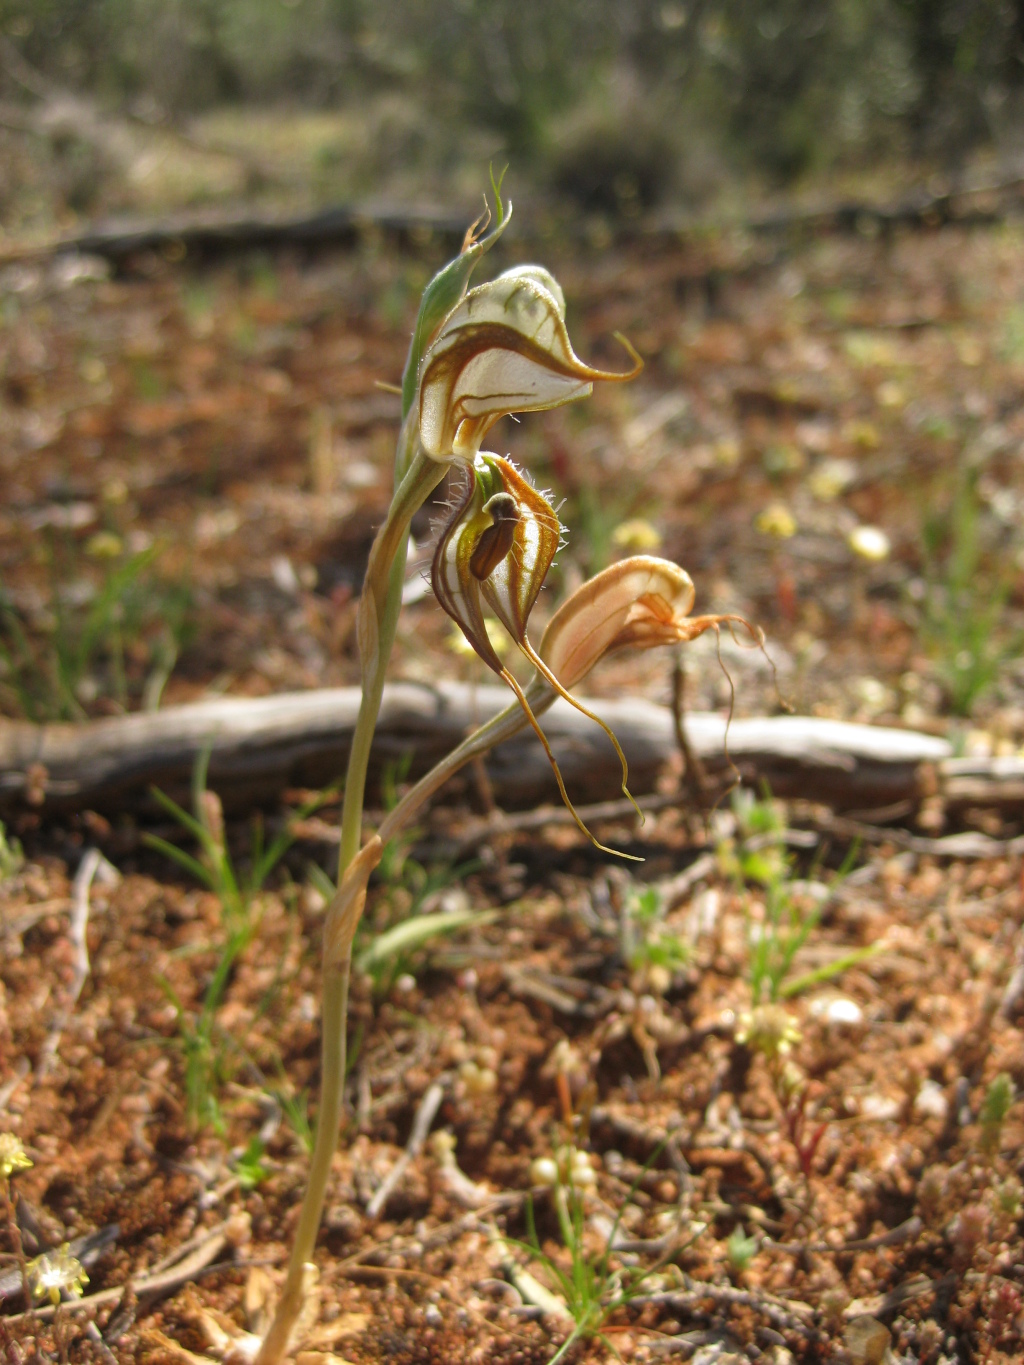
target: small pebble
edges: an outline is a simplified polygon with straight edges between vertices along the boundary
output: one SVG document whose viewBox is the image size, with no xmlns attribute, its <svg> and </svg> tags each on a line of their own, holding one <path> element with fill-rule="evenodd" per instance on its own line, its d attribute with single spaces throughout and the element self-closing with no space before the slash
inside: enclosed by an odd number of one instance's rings
<svg viewBox="0 0 1024 1365">
<path fill-rule="evenodd" d="M 881 1365 L 891 1340 L 889 1329 L 884 1324 L 869 1316 L 853 1318 L 844 1331 L 844 1341 L 854 1365 Z"/>
<path fill-rule="evenodd" d="M 899 1101 L 893 1098 L 878 1094 L 868 1094 L 861 1100 L 860 1111 L 864 1117 L 879 1120 L 887 1120 L 894 1119 L 899 1115 L 901 1106 Z"/>
<path fill-rule="evenodd" d="M 922 1082 L 914 1101 L 914 1112 L 923 1117 L 932 1117 L 942 1120 L 946 1118 L 949 1108 L 948 1101 L 941 1086 L 935 1080 L 927 1079 Z"/>
<path fill-rule="evenodd" d="M 813 1016 L 821 1019 L 828 1024 L 838 1026 L 854 1026 L 863 1023 L 863 1012 L 858 1004 L 849 998 L 817 999 L 810 1004 L 809 1011 Z"/>
</svg>

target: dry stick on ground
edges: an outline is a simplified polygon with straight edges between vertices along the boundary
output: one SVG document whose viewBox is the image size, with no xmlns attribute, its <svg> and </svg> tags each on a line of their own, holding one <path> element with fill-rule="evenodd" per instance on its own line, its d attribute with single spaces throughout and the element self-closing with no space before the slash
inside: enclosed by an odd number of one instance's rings
<svg viewBox="0 0 1024 1365">
<path fill-rule="evenodd" d="M 108 1345 L 94 1322 L 90 1319 L 86 1325 L 85 1330 L 86 1334 L 103 1360 L 109 1365 L 118 1365 L 117 1359 Z"/>
<path fill-rule="evenodd" d="M 318 213 L 290 216 L 253 210 L 235 215 L 184 214 L 161 220 L 136 220 L 129 224 L 97 225 L 79 233 L 30 244 L 11 243 L 0 250 L 0 263 L 39 260 L 70 252 L 94 254 L 119 263 L 143 252 L 185 247 L 187 251 L 224 252 L 263 247 L 354 245 L 368 229 L 388 232 L 399 240 L 421 244 L 425 232 L 454 246 L 464 237 L 465 217 L 440 214 L 417 206 L 388 210 L 359 204 L 334 206 Z M 678 249 L 683 242 L 707 243 L 709 232 L 744 230 L 758 236 L 782 238 L 793 232 L 862 232 L 865 222 L 884 230 L 903 225 L 931 229 L 941 222 L 999 222 L 1019 205 L 1024 179 L 1019 173 L 1000 179 L 953 187 L 938 193 L 919 190 L 888 204 L 848 201 L 772 213 L 740 223 L 684 217 L 665 217 L 637 224 L 625 220 L 614 229 L 621 244 L 636 241 Z M 54 86 L 26 63 L 12 43 L 5 42 L 4 63 L 10 73 L 43 104 L 43 112 L 7 105 L 7 120 L 16 127 L 44 127 L 53 109 L 67 117 L 77 116 L 87 136 L 104 147 L 123 137 L 131 121 L 105 116 L 79 96 Z M 176 137 L 202 151 L 219 150 L 175 129 Z M 716 260 L 702 273 L 719 277 L 730 269 L 729 261 Z M 774 265 L 785 245 L 781 243 L 760 265 Z M 734 269 L 750 269 L 749 255 L 743 255 Z M 223 152 L 248 167 L 247 160 L 235 150 Z"/>
<path fill-rule="evenodd" d="M 688 1278 L 688 1288 L 684 1291 L 667 1291 L 638 1296 L 631 1301 L 634 1306 L 654 1304 L 669 1308 L 675 1312 L 691 1314 L 700 1311 L 702 1303 L 710 1301 L 718 1308 L 745 1307 L 766 1318 L 773 1326 L 806 1336 L 817 1336 L 817 1332 L 809 1320 L 813 1314 L 812 1306 L 798 1301 L 784 1300 L 764 1291 L 750 1291 L 719 1284 L 693 1284 Z"/>
<path fill-rule="evenodd" d="M 539 809 L 509 814 L 497 809 L 484 820 L 472 822 L 467 828 L 461 829 L 451 854 L 457 859 L 483 842 L 513 834 L 532 832 L 555 826 L 575 826 L 575 819 L 564 806 L 550 806 Z M 623 798 L 575 807 L 585 824 L 636 818 L 636 804 Z M 679 805 L 688 798 L 678 793 L 645 797 L 636 803 L 644 814 L 654 813 Z"/>
<path fill-rule="evenodd" d="M 93 880 L 99 874 L 109 881 L 118 879 L 119 875 L 96 848 L 90 848 L 83 857 L 73 882 L 71 900 L 72 907 L 69 936 L 74 952 L 74 967 L 68 1002 L 60 1011 L 42 1047 L 36 1069 L 36 1081 L 43 1080 L 55 1061 L 63 1032 L 77 1003 L 90 970 L 87 942 L 87 931 L 90 906 L 90 892 Z"/>
<path fill-rule="evenodd" d="M 442 1077 L 430 1085 L 424 1094 L 417 1109 L 408 1141 L 404 1150 L 369 1202 L 366 1209 L 367 1215 L 372 1218 L 379 1217 L 406 1170 L 422 1148 L 443 1098 L 447 1077 Z"/>
<path fill-rule="evenodd" d="M 191 1252 L 174 1263 L 170 1268 L 135 1278 L 122 1286 L 118 1286 L 66 1302 L 62 1306 L 65 1311 L 78 1312 L 92 1311 L 105 1306 L 118 1303 L 130 1292 L 142 1300 L 154 1300 L 173 1292 L 213 1265 L 231 1241 L 229 1234 L 232 1220 L 228 1219 L 195 1245 Z M 5 1321 L 16 1322 L 33 1315 L 40 1320 L 50 1318 L 55 1311 L 52 1305 L 44 1305 L 27 1312 L 11 1316 Z"/>
<path fill-rule="evenodd" d="M 0 728 L 0 818 L 20 810 L 146 810 L 151 785 L 186 800 L 197 757 L 210 749 L 209 781 L 229 812 L 272 799 L 288 787 L 320 787 L 332 781 L 351 748 L 360 692 L 352 687 L 256 698 L 225 698 L 75 725 L 10 723 Z M 952 760 L 946 741 L 914 732 L 799 716 L 735 719 L 728 730 L 729 755 L 747 783 L 768 782 L 775 794 L 818 800 L 845 810 L 888 806 L 899 800 L 920 801 L 923 767 L 937 770 L 941 792 L 948 763 L 952 782 L 962 784 L 961 760 Z M 463 740 L 466 716 L 473 704 L 482 722 L 506 708 L 505 690 L 446 682 L 433 686 L 398 682 L 385 687 L 370 766 L 379 774 L 399 756 L 410 754 L 414 779 Z M 650 793 L 676 741 L 671 709 L 640 700 L 582 700 L 617 732 L 628 761 L 634 795 Z M 570 789 L 620 793 L 619 762 L 599 729 L 560 700 L 548 711 L 545 727 Z M 504 806 L 534 806 L 554 792 L 550 766 L 537 740 L 527 736 L 499 745 L 487 758 L 487 773 L 497 802 Z M 977 787 L 987 785 L 991 804 L 1017 803 L 1024 780 L 1024 760 L 993 760 L 989 779 L 977 763 L 972 771 L 972 804 L 979 804 Z M 690 713 L 685 720 L 688 743 L 705 764 L 724 763 L 726 721 L 718 714 Z"/>
<path fill-rule="evenodd" d="M 923 1222 L 919 1217 L 914 1216 L 884 1233 L 837 1244 L 825 1242 L 802 1242 L 786 1243 L 765 1239 L 762 1245 L 765 1250 L 778 1251 L 799 1256 L 809 1253 L 822 1253 L 841 1254 L 872 1250 L 916 1239 L 923 1229 Z"/>
<path fill-rule="evenodd" d="M 1024 854 L 1024 836 L 1001 840 L 977 831 L 968 831 L 934 838 L 914 835 L 904 830 L 876 825 L 829 814 L 816 813 L 808 818 L 816 828 L 843 838 L 874 844 L 892 844 L 901 849 L 918 854 L 965 859 L 980 859 L 1014 857 Z"/>
</svg>

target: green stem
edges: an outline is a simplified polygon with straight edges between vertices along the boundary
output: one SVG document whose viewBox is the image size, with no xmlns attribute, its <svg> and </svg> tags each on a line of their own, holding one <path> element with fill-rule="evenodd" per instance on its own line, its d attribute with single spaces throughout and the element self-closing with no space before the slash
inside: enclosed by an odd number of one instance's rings
<svg viewBox="0 0 1024 1365">
<path fill-rule="evenodd" d="M 415 425 L 407 423 L 400 438 L 399 467 L 407 469 L 371 550 L 360 606 L 360 647 L 363 666 L 363 691 L 348 763 L 342 816 L 339 881 L 359 850 L 367 768 L 388 662 L 397 630 L 412 517 L 444 475 L 445 466 L 429 459 L 418 450 Z M 351 958 L 351 937 L 345 952 L 336 951 L 338 921 L 345 907 L 334 904 L 328 910 L 324 930 L 325 951 L 322 1015 L 322 1059 L 321 1092 L 309 1178 L 290 1255 L 286 1280 L 274 1320 L 257 1356 L 255 1365 L 275 1365 L 283 1358 L 307 1293 L 308 1266 L 314 1251 L 342 1116 L 346 1053 L 347 1013 Z"/>
<path fill-rule="evenodd" d="M 414 514 L 444 476 L 444 466 L 417 452 L 396 492 L 387 519 L 378 534 L 371 551 L 360 609 L 360 641 L 364 670 L 362 695 L 350 752 L 343 803 L 339 860 L 339 879 L 360 848 L 366 777 L 373 736 L 382 696 L 387 666 L 398 625 L 407 554 L 409 525 Z"/>
<path fill-rule="evenodd" d="M 351 957 L 349 956 L 325 976 L 322 1012 L 322 1068 L 321 1093 L 309 1179 L 294 1237 L 285 1284 L 271 1326 L 256 1358 L 256 1365 L 274 1365 L 284 1357 L 292 1331 L 301 1311 L 308 1292 L 307 1267 L 315 1246 L 341 1116 L 346 1058 L 346 1030 Z"/>
</svg>

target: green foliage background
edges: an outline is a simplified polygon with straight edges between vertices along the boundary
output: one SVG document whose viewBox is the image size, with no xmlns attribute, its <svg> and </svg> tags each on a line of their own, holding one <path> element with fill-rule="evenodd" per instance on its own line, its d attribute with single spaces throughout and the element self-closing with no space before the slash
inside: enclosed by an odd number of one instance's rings
<svg viewBox="0 0 1024 1365">
<path fill-rule="evenodd" d="M 668 185 L 698 195 L 724 167 L 780 182 L 820 168 L 883 156 L 924 157 L 946 167 L 982 144 L 1011 145 L 1021 114 L 1024 79 L 1024 0 L 323 0 L 321 0 L 0 0 L 0 29 L 25 58 L 51 79 L 154 117 L 180 120 L 218 105 L 285 102 L 318 109 L 348 106 L 387 90 L 411 97 L 441 130 L 485 129 L 510 154 L 539 166 L 551 185 L 594 207 L 607 197 L 651 203 Z M 416 155 L 415 136 L 404 151 Z M 9 73 L 0 82 L 11 94 Z"/>
</svg>

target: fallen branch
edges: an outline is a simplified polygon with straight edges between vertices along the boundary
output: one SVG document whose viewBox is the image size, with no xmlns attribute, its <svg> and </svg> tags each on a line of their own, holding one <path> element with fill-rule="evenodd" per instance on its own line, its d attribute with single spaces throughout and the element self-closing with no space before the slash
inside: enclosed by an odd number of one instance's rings
<svg viewBox="0 0 1024 1365">
<path fill-rule="evenodd" d="M 398 246 L 420 249 L 432 240 L 452 247 L 462 240 L 468 215 L 455 217 L 414 206 L 381 207 L 370 204 L 341 204 L 317 212 L 283 214 L 250 208 L 230 212 L 184 213 L 160 219 L 124 219 L 97 223 L 83 231 L 32 243 L 9 243 L 0 248 L 0 263 L 42 261 L 66 254 L 97 255 L 119 266 L 129 265 L 134 257 L 156 252 L 172 259 L 226 254 L 259 248 L 300 247 L 353 247 L 368 232 L 386 232 Z M 647 245 L 675 247 L 689 243 L 705 244 L 710 234 L 745 233 L 758 238 L 780 238 L 797 231 L 807 234 L 883 232 L 899 227 L 930 229 L 950 223 L 973 225 L 1002 221 L 1020 202 L 1024 178 L 1018 174 L 999 179 L 935 192 L 917 191 L 887 204 L 845 200 L 808 207 L 788 207 L 739 222 L 668 213 L 638 223 L 624 220 L 613 226 L 613 241 L 622 246 L 642 241 Z M 56 125 L 74 126 L 79 133 L 123 160 L 128 121 L 102 117 L 89 102 L 63 91 L 49 93 L 41 107 L 3 105 L 0 123 L 17 131 L 43 131 Z M 717 275 L 751 267 L 749 253 L 736 262 L 721 261 L 700 272 Z M 238 152 L 199 143 L 177 130 L 177 136 L 197 149 L 240 159 Z M 585 242 L 591 227 L 577 217 L 564 225 L 565 233 Z M 774 254 L 766 261 L 752 258 L 759 265 L 776 263 Z"/>
<path fill-rule="evenodd" d="M 631 1301 L 636 1306 L 655 1304 L 669 1308 L 676 1314 L 702 1314 L 703 1305 L 709 1302 L 719 1309 L 737 1307 L 750 1309 L 779 1329 L 816 1337 L 817 1333 L 811 1324 L 813 1310 L 810 1305 L 794 1300 L 785 1300 L 761 1290 L 746 1290 L 724 1285 L 707 1283 L 694 1284 L 685 1291 L 674 1290 L 638 1296 Z"/>
<path fill-rule="evenodd" d="M 1024 836 L 1006 839 L 998 839 L 977 831 L 966 831 L 938 837 L 929 837 L 914 835 L 904 830 L 881 826 L 828 814 L 808 817 L 817 828 L 848 840 L 857 840 L 870 844 L 888 844 L 916 854 L 972 860 L 1000 857 L 1012 857 L 1024 854 Z"/>
<path fill-rule="evenodd" d="M 328 786 L 344 771 L 359 701 L 358 689 L 341 688 L 258 698 L 227 698 L 74 725 L 0 724 L 0 818 L 24 808 L 56 813 L 82 810 L 156 812 L 147 792 L 154 784 L 180 801 L 187 801 L 192 771 L 201 752 L 210 750 L 209 781 L 229 810 L 242 810 L 276 799 L 286 788 Z M 922 797 L 924 768 L 938 769 L 940 782 L 951 751 L 946 741 L 914 732 L 797 716 L 736 720 L 730 727 L 720 715 L 695 713 L 685 717 L 689 744 L 708 769 L 727 776 L 734 768 L 749 785 L 767 784 L 778 797 L 802 797 L 841 810 L 882 807 Z M 434 687 L 399 682 L 386 687 L 370 766 L 378 778 L 387 766 L 408 758 L 412 777 L 424 772 L 462 739 L 468 727 L 491 717 L 508 704 L 505 690 L 448 682 Z M 544 725 L 570 791 L 585 790 L 592 800 L 619 796 L 619 764 L 601 729 L 560 700 L 545 715 Z M 676 744 L 672 710 L 646 701 L 587 700 L 616 731 L 630 766 L 631 790 L 649 794 Z M 485 766 L 496 801 L 505 808 L 529 807 L 557 797 L 547 759 L 536 739 L 526 733 L 494 749 Z M 994 760 L 996 797 L 1001 801 L 1006 779 L 1005 760 Z M 972 782 L 979 783 L 979 764 L 973 759 Z"/>
<path fill-rule="evenodd" d="M 762 1245 L 766 1250 L 783 1252 L 800 1257 L 809 1253 L 846 1254 L 875 1249 L 914 1240 L 919 1236 L 923 1228 L 922 1220 L 914 1215 L 895 1227 L 875 1236 L 856 1239 L 836 1244 L 824 1241 L 814 1242 L 781 1242 L 765 1239 Z"/>
<path fill-rule="evenodd" d="M 124 219 L 98 223 L 85 231 L 37 244 L 11 245 L 0 248 L 0 263 L 43 261 L 58 255 L 97 256 L 122 266 L 133 259 L 156 251 L 180 261 L 186 257 L 217 256 L 270 247 L 353 247 L 369 232 L 383 231 L 403 247 L 436 239 L 445 244 L 462 241 L 466 221 L 417 208 L 377 209 L 366 206 L 339 206 L 296 216 L 245 210 L 234 213 L 181 214 L 158 220 Z"/>
</svg>

